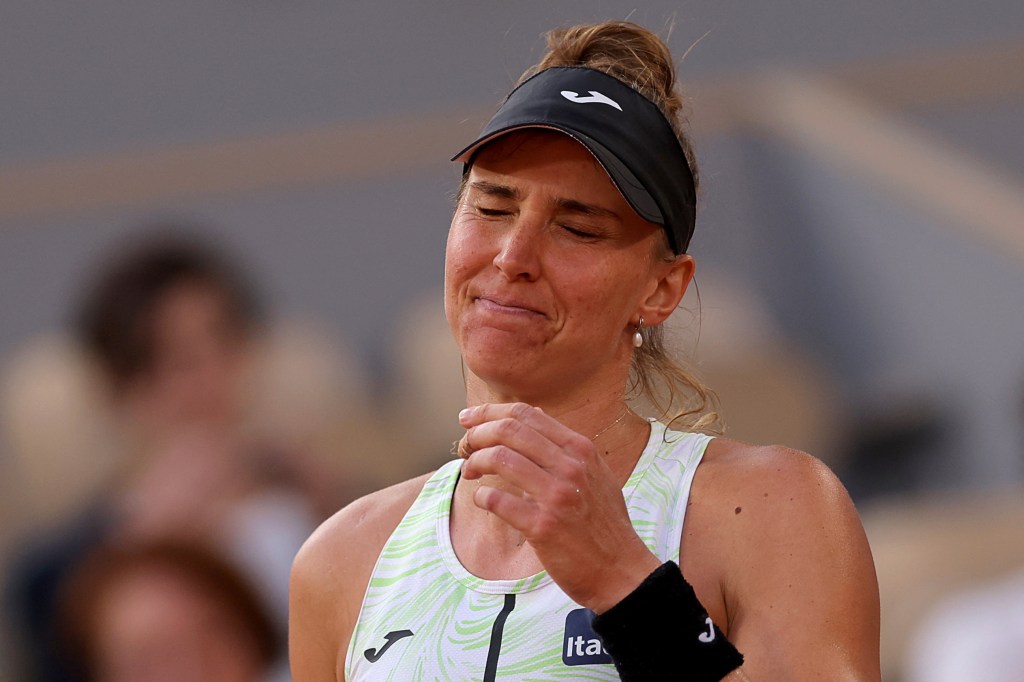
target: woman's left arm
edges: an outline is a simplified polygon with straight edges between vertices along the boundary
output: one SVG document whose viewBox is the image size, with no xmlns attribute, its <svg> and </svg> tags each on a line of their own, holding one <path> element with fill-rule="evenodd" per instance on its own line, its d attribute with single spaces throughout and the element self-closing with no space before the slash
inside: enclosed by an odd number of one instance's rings
<svg viewBox="0 0 1024 682">
<path fill-rule="evenodd" d="M 845 488 L 825 465 L 806 454 L 778 447 L 759 448 L 719 440 L 715 452 L 698 472 L 693 493 L 695 497 L 682 543 L 684 575 L 715 573 L 726 617 L 728 639 L 745 655 L 745 665 L 726 680 L 761 682 L 771 680 L 879 681 L 879 596 L 874 566 L 863 527 Z M 688 552 L 704 554 L 689 561 Z"/>
</svg>

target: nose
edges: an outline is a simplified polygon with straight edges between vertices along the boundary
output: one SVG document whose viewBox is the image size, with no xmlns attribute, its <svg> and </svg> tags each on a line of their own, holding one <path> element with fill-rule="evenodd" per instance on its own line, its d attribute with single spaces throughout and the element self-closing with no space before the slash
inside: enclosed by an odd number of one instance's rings
<svg viewBox="0 0 1024 682">
<path fill-rule="evenodd" d="M 504 234 L 502 242 L 493 262 L 509 281 L 519 280 L 534 281 L 539 274 L 540 268 L 539 249 L 542 232 L 536 220 L 522 213 Z"/>
</svg>

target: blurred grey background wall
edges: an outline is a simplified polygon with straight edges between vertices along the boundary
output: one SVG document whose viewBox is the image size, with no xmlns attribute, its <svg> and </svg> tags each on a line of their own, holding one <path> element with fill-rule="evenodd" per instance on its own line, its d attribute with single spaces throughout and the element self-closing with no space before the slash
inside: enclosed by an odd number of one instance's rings
<svg viewBox="0 0 1024 682">
<path fill-rule="evenodd" d="M 459 170 L 446 159 L 472 136 L 522 70 L 541 56 L 545 29 L 604 18 L 628 18 L 668 34 L 688 96 L 705 187 L 693 251 L 713 302 L 711 272 L 738 284 L 781 333 L 828 374 L 844 405 L 842 453 L 816 453 L 833 462 L 860 504 L 914 492 L 987 491 L 1024 481 L 1024 5 L 1015 1 L 865 0 L 850 3 L 732 0 L 709 2 L 549 2 L 345 3 L 218 0 L 51 2 L 6 1 L 0 13 L 0 359 L 67 322 L 80 290 L 103 255 L 154 219 L 181 219 L 202 226 L 245 264 L 277 315 L 311 318 L 349 344 L 379 393 L 394 385 L 403 314 L 424 301 L 438 319 L 445 236 Z"/>
</svg>

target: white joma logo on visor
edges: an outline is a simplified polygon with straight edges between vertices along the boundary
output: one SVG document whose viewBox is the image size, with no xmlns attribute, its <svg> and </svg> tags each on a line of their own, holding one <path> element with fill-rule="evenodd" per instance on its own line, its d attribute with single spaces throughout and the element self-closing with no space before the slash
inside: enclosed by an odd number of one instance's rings
<svg viewBox="0 0 1024 682">
<path fill-rule="evenodd" d="M 622 111 L 621 106 L 616 102 L 602 93 L 595 91 L 589 91 L 589 97 L 579 95 L 577 92 L 565 90 L 567 91 L 561 91 L 561 95 L 571 102 L 582 104 L 591 103 L 600 103 L 608 105 Z"/>
</svg>

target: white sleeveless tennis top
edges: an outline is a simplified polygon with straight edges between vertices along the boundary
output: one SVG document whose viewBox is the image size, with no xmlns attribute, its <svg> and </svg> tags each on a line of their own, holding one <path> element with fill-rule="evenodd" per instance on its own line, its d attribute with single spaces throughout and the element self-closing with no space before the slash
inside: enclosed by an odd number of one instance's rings
<svg viewBox="0 0 1024 682">
<path fill-rule="evenodd" d="M 570 600 L 545 572 L 517 580 L 483 580 L 469 573 L 456 558 L 449 533 L 449 511 L 462 460 L 452 460 L 433 474 L 382 550 L 372 574 L 346 656 L 345 675 L 347 682 L 379 681 L 410 682 L 432 681 L 461 682 L 580 680 L 619 680 L 612 662 L 589 625 L 593 613 Z M 648 443 L 623 490 L 633 527 L 649 549 L 663 561 L 678 561 L 683 521 L 694 474 L 711 436 L 671 431 L 653 421 Z"/>
</svg>

